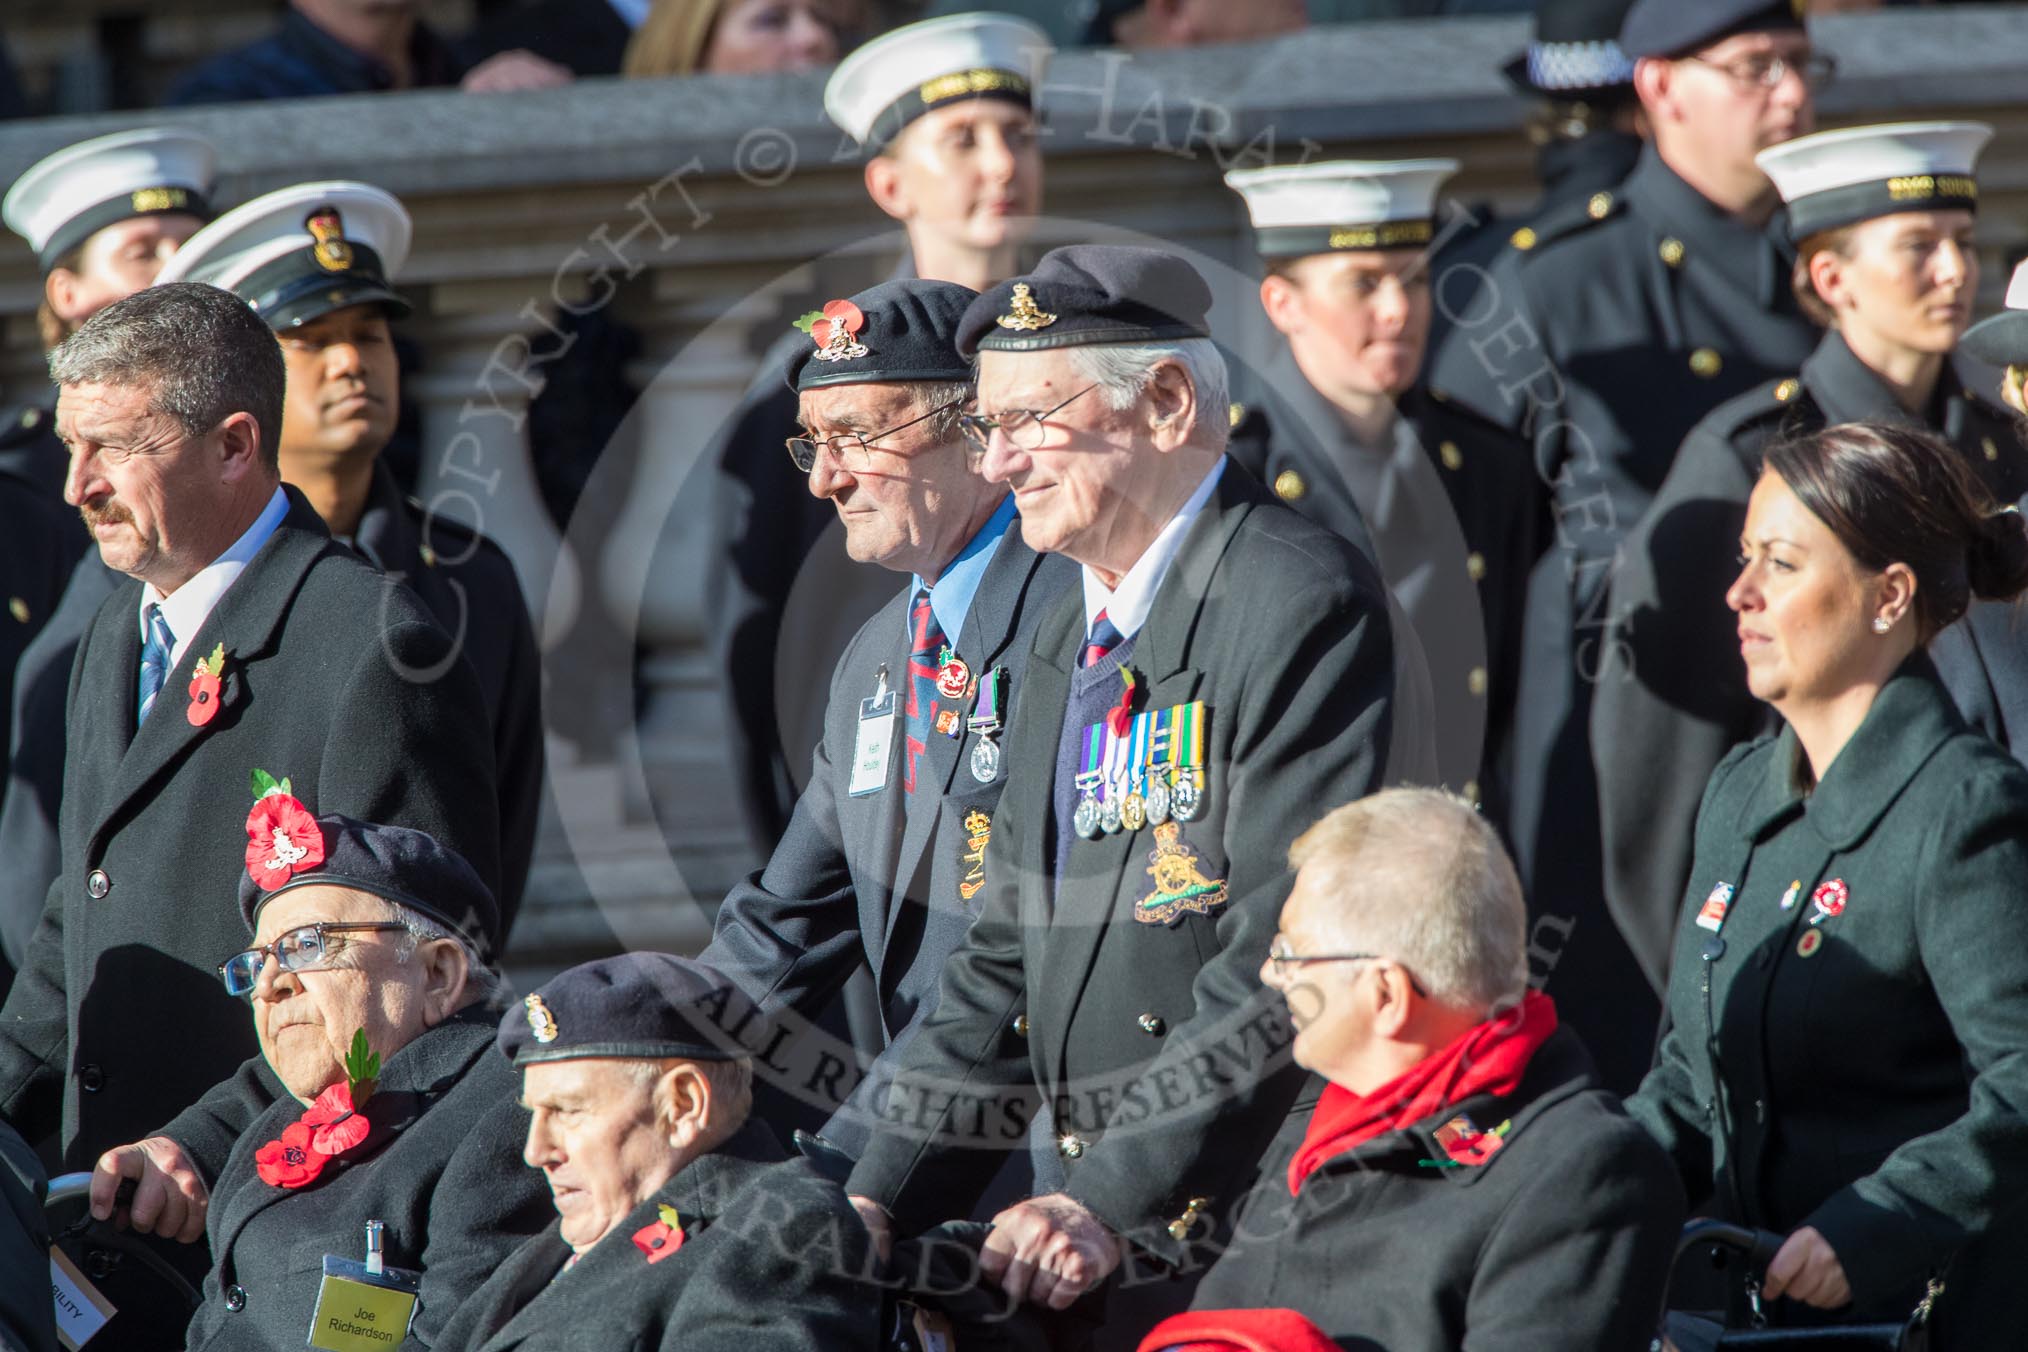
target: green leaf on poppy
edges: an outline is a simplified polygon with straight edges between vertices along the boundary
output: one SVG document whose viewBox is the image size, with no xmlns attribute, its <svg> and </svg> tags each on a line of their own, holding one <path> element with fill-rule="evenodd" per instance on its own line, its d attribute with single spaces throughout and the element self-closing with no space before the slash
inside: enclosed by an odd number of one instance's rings
<svg viewBox="0 0 2028 1352">
<path fill-rule="evenodd" d="M 225 656 L 222 641 L 215 646 L 211 655 L 200 663 L 201 667 L 210 674 L 215 677 L 221 676 Z"/>
<path fill-rule="evenodd" d="M 377 1078 L 380 1067 L 380 1056 L 370 1049 L 364 1029 L 357 1030 L 344 1060 L 344 1064 L 348 1079 L 355 1083 L 368 1082 Z"/>
<path fill-rule="evenodd" d="M 292 782 L 286 775 L 280 782 L 276 791 L 285 796 L 293 796 Z"/>
<path fill-rule="evenodd" d="M 822 310 L 813 310 L 803 315 L 794 321 L 793 327 L 807 334 L 812 334 L 815 323 L 826 318 Z"/>
<path fill-rule="evenodd" d="M 678 1212 L 676 1208 L 667 1204 L 661 1204 L 658 1208 L 658 1215 L 660 1220 L 672 1229 L 681 1230 L 681 1224 Z"/>
<path fill-rule="evenodd" d="M 262 769 L 256 768 L 251 773 L 251 787 L 253 795 L 257 800 L 276 792 L 281 791 L 281 787 L 271 774 Z"/>
</svg>

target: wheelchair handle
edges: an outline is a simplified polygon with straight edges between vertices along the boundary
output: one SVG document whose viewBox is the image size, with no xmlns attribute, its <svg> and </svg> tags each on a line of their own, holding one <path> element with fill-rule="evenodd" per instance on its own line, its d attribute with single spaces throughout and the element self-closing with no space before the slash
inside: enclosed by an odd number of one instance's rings
<svg viewBox="0 0 2028 1352">
<path fill-rule="evenodd" d="M 1709 1218 L 1689 1221 L 1682 1229 L 1676 1249 L 1677 1259 L 1693 1249 L 1709 1245 L 1725 1248 L 1745 1255 L 1755 1270 L 1764 1271 L 1787 1237 L 1771 1232 Z"/>
<path fill-rule="evenodd" d="M 94 1174 L 88 1171 L 62 1174 L 49 1180 L 45 1204 L 49 1206 L 84 1197 L 88 1192 Z"/>
</svg>

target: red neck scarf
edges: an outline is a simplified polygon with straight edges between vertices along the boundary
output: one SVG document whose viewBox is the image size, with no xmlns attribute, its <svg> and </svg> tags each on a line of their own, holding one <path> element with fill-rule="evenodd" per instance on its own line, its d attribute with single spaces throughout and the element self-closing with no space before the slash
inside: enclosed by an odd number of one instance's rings
<svg viewBox="0 0 2028 1352">
<path fill-rule="evenodd" d="M 1517 1088 L 1531 1057 L 1557 1028 L 1557 1016 L 1550 997 L 1531 990 L 1517 1009 L 1504 1012 L 1469 1029 L 1446 1048 L 1424 1059 L 1394 1080 L 1362 1098 L 1335 1084 L 1327 1087 L 1314 1110 L 1303 1142 L 1290 1163 L 1288 1179 L 1292 1195 L 1298 1193 L 1305 1179 L 1326 1161 L 1382 1134 L 1428 1119 L 1448 1106 L 1479 1094 L 1507 1095 Z"/>
</svg>

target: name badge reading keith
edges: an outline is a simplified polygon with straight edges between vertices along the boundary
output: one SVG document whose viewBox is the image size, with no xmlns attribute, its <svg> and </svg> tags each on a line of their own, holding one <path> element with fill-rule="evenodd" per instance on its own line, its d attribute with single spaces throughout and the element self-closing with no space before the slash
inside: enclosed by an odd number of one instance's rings
<svg viewBox="0 0 2028 1352">
<path fill-rule="evenodd" d="M 886 785 L 890 758 L 898 722 L 898 702 L 896 693 L 888 688 L 886 667 L 880 669 L 875 695 L 861 702 L 851 771 L 848 781 L 848 796 L 860 797 L 879 792 Z"/>
</svg>

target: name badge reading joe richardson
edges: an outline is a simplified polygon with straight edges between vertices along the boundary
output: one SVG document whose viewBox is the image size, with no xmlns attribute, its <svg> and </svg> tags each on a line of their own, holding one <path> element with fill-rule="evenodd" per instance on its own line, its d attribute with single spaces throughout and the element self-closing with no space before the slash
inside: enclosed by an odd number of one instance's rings
<svg viewBox="0 0 2028 1352">
<path fill-rule="evenodd" d="M 334 1352 L 361 1352 L 398 1347 L 405 1339 L 418 1306 L 420 1272 L 383 1266 L 380 1248 L 381 1222 L 368 1222 L 367 1257 L 364 1263 L 333 1255 L 325 1255 L 318 1298 L 307 1339 L 308 1346 Z"/>
</svg>

